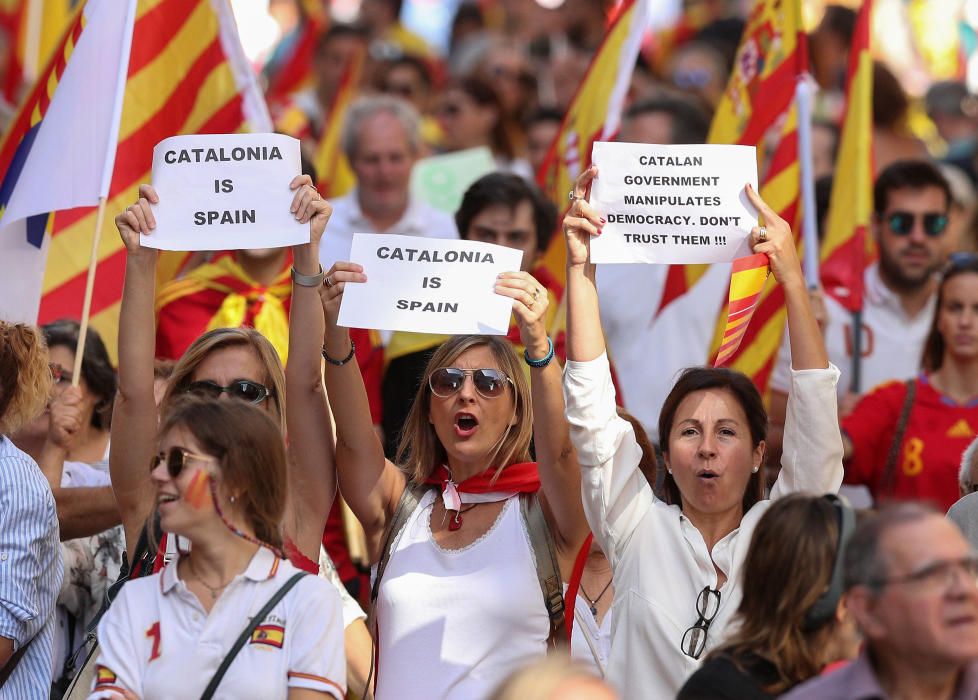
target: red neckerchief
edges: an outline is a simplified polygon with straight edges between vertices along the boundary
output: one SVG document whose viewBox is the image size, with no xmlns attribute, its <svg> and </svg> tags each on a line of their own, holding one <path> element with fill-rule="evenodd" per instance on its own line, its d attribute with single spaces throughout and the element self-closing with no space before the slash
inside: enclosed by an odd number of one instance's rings
<svg viewBox="0 0 978 700">
<path fill-rule="evenodd" d="M 492 468 L 466 479 L 460 483 L 453 482 L 449 469 L 443 465 L 439 467 L 426 479 L 425 483 L 440 486 L 446 510 L 454 513 L 449 523 L 449 530 L 458 530 L 462 525 L 461 510 L 462 501 L 459 493 L 482 494 L 502 492 L 507 493 L 533 493 L 539 490 L 540 482 L 537 464 L 533 462 L 510 464 L 504 468 L 497 479 L 493 480 L 498 468 Z"/>
</svg>

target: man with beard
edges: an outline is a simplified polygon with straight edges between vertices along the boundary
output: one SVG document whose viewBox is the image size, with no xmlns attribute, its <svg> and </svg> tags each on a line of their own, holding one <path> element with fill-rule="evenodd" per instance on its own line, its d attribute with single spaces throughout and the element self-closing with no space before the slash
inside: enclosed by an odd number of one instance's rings
<svg viewBox="0 0 978 700">
<path fill-rule="evenodd" d="M 826 323 L 823 331 L 830 359 L 842 372 L 837 388 L 840 399 L 840 418 L 849 413 L 861 394 L 886 381 L 910 379 L 919 373 L 923 346 L 934 312 L 938 273 L 957 242 L 947 233 L 948 213 L 951 199 L 949 185 L 935 165 L 922 159 L 895 162 L 880 173 L 874 187 L 874 213 L 871 226 L 880 258 L 865 270 L 863 305 L 860 329 L 859 387 L 852 386 L 854 335 L 853 316 L 829 295 L 825 295 Z M 788 365 L 784 358 L 775 370 L 771 382 L 771 422 L 776 426 L 783 423 L 787 394 Z"/>
</svg>

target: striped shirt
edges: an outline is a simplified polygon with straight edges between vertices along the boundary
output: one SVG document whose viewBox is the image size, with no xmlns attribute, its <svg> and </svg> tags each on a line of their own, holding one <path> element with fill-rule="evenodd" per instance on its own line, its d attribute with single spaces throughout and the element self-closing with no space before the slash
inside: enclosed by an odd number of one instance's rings
<svg viewBox="0 0 978 700">
<path fill-rule="evenodd" d="M 52 678 L 52 651 L 55 626 L 55 606 L 63 575 L 58 522 L 54 499 L 45 477 L 34 460 L 14 446 L 6 437 L 0 436 L 0 637 L 14 640 L 14 652 L 30 641 L 30 646 L 5 684 L 0 690 L 0 700 L 45 700 L 49 697 Z"/>
</svg>

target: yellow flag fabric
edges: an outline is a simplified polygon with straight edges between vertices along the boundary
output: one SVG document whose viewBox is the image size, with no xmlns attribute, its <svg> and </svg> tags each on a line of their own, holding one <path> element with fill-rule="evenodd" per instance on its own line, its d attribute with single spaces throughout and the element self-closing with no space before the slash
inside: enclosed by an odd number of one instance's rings
<svg viewBox="0 0 978 700">
<path fill-rule="evenodd" d="M 820 276 L 824 290 L 852 312 L 862 307 L 863 276 L 866 263 L 870 258 L 872 240 L 867 233 L 873 209 L 872 102 L 873 78 L 873 60 L 870 51 L 870 35 L 873 0 L 865 0 L 858 16 L 851 49 L 847 83 L 847 94 L 836 167 L 825 229 L 825 236 L 820 253 Z"/>
<path fill-rule="evenodd" d="M 316 150 L 314 161 L 318 179 L 317 187 L 326 198 L 337 198 L 346 194 L 355 186 L 356 179 L 341 145 L 341 134 L 347 111 L 352 102 L 356 98 L 365 57 L 362 51 L 347 67 L 326 119 Z"/>
</svg>

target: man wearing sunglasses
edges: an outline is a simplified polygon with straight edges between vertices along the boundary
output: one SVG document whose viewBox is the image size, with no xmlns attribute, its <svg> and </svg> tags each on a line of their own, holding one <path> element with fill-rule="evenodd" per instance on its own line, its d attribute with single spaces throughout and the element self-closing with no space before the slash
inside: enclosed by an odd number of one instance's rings
<svg viewBox="0 0 978 700">
<path fill-rule="evenodd" d="M 947 700 L 972 700 L 978 696 L 978 558 L 958 529 L 939 514 L 920 504 L 906 503 L 888 507 L 860 524 L 846 548 L 845 581 L 847 607 L 865 638 L 863 654 L 846 667 L 802 684 L 783 698 L 790 700 L 920 698 Z"/>
</svg>

